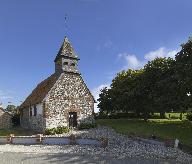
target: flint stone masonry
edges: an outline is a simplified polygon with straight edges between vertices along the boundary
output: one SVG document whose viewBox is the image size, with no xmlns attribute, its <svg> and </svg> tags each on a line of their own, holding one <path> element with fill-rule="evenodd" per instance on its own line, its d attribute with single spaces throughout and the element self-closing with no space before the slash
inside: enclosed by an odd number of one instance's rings
<svg viewBox="0 0 192 164">
<path fill-rule="evenodd" d="M 46 129 L 56 128 L 60 126 L 71 126 L 73 127 L 78 126 L 82 123 L 93 123 L 94 121 L 93 115 L 94 109 L 94 98 L 82 78 L 77 67 L 79 59 L 73 49 L 68 39 L 65 37 L 64 41 L 54 61 L 55 63 L 55 73 L 39 84 L 26 99 L 20 107 L 21 116 L 20 121 L 23 128 L 31 129 L 35 131 L 41 132 L 45 132 Z"/>
<path fill-rule="evenodd" d="M 21 123 L 21 127 L 27 129 L 32 129 L 32 130 L 41 132 L 44 131 L 45 127 L 45 119 L 44 119 L 42 114 L 38 114 L 37 116 L 30 116 L 29 110 L 31 109 L 27 108 L 25 109 L 23 109 L 21 118 L 20 119 Z"/>
<path fill-rule="evenodd" d="M 0 129 L 11 128 L 12 126 L 12 117 L 9 113 L 5 112 L 1 109 L 0 110 Z"/>
<path fill-rule="evenodd" d="M 77 121 L 79 125 L 82 122 L 91 123 L 94 121 L 93 116 L 94 101 L 84 82 L 82 78 L 79 74 L 75 74 L 63 73 L 59 79 L 54 87 L 53 87 L 45 101 L 45 109 L 46 128 L 52 128 L 60 126 L 68 126 L 68 113 L 71 112 L 77 112 Z"/>
</svg>

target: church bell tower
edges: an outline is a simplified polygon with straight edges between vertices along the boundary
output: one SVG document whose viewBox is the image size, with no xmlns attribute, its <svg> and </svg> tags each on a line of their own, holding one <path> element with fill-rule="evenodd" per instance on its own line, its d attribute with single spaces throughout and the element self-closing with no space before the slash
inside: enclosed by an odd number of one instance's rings
<svg viewBox="0 0 192 164">
<path fill-rule="evenodd" d="M 66 38 L 65 36 L 64 41 L 54 61 L 55 63 L 55 72 L 56 74 L 60 74 L 64 72 L 79 73 L 78 68 L 78 62 L 79 58 L 78 57 L 75 53 L 73 48 L 67 37 Z"/>
</svg>

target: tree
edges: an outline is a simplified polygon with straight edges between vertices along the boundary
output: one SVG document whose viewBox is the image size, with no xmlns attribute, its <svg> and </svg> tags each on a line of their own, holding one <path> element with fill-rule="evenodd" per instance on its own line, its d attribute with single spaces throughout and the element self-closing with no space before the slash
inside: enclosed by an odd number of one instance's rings
<svg viewBox="0 0 192 164">
<path fill-rule="evenodd" d="M 112 81 L 111 88 L 110 93 L 111 91 L 112 104 L 114 111 L 119 112 L 136 112 L 138 108 L 138 104 L 135 98 L 134 92 L 133 91 L 137 83 L 136 82 L 137 78 L 142 72 L 142 70 L 134 70 L 128 69 L 127 71 L 123 71 L 117 74 L 117 75 Z"/>
<path fill-rule="evenodd" d="M 109 89 L 108 91 L 107 87 L 104 87 L 101 91 L 101 93 L 99 95 L 99 100 L 98 98 L 99 103 L 98 105 L 100 113 L 103 114 L 107 114 L 111 112 L 112 110 L 111 102 L 111 98 L 109 94 Z"/>
<path fill-rule="evenodd" d="M 146 85 L 147 95 L 146 95 L 149 101 L 148 104 L 148 108 L 153 108 L 149 110 L 153 112 L 159 112 L 161 117 L 164 118 L 165 116 L 165 112 L 169 110 L 169 108 L 171 105 L 170 103 L 173 98 L 172 99 L 173 84 L 174 86 L 173 81 L 171 78 L 173 74 L 173 69 L 174 60 L 171 58 L 157 58 L 153 60 L 148 62 L 144 67 L 144 82 L 142 82 Z"/>
<path fill-rule="evenodd" d="M 12 121 L 13 125 L 17 126 L 18 125 L 20 124 L 20 117 L 19 106 L 16 107 L 15 105 L 9 105 L 6 107 L 6 111 L 12 114 Z"/>
<path fill-rule="evenodd" d="M 178 52 L 176 56 L 175 69 L 175 77 L 177 81 L 178 85 L 179 93 L 178 93 L 180 101 L 180 103 L 179 105 L 181 109 L 183 111 L 192 106 L 191 101 L 192 100 L 190 95 L 192 92 L 192 73 L 191 75 L 192 69 L 192 38 L 189 38 L 188 42 L 184 44 L 182 44 L 182 48 L 180 52 Z"/>
<path fill-rule="evenodd" d="M 146 121 L 151 113 L 159 112 L 162 118 L 165 116 L 165 112 L 168 112 L 173 110 L 182 112 L 186 110 L 190 107 L 192 107 L 192 72 L 192 38 L 190 38 L 188 42 L 182 45 L 182 49 L 176 56 L 175 60 L 171 58 L 157 58 L 149 62 L 145 65 L 143 69 L 137 70 L 128 69 L 127 71 L 122 71 L 116 75 L 116 77 L 112 80 L 111 89 L 103 89 L 99 99 L 99 105 L 98 105 L 101 109 L 101 111 L 106 111 L 106 113 L 113 112 L 133 112 L 140 116 L 141 114 Z"/>
<path fill-rule="evenodd" d="M 16 114 L 17 112 L 17 107 L 14 105 L 9 105 L 6 107 L 6 111 L 12 113 L 12 114 Z"/>
</svg>

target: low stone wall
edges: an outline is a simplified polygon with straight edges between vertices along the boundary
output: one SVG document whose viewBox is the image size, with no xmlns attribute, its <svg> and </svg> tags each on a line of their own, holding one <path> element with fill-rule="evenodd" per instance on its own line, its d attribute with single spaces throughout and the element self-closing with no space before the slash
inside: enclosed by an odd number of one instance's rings
<svg viewBox="0 0 192 164">
<path fill-rule="evenodd" d="M 23 136 L 25 137 L 21 136 L 17 136 L 19 137 L 12 137 L 11 143 L 14 144 L 18 144 L 29 145 L 38 144 L 37 139 L 37 137 L 29 136 Z"/>
<path fill-rule="evenodd" d="M 108 143 L 108 140 L 101 138 L 100 140 L 87 138 L 75 138 L 74 134 L 68 137 L 60 137 L 48 136 L 44 136 L 40 134 L 33 136 L 14 136 L 14 134 L 10 134 L 9 136 L 0 137 L 0 144 L 10 144 L 27 145 L 41 144 L 44 145 L 91 145 L 96 146 L 107 147 Z"/>
<path fill-rule="evenodd" d="M 78 138 L 80 139 L 76 139 L 76 144 L 81 145 L 94 145 L 101 146 L 101 141 L 93 139 L 84 139 Z"/>
<path fill-rule="evenodd" d="M 7 142 L 7 137 L 0 137 L 0 144 L 6 144 Z"/>
<path fill-rule="evenodd" d="M 69 145 L 70 143 L 70 139 L 66 137 L 43 137 L 42 142 L 42 144 L 53 145 Z"/>
</svg>

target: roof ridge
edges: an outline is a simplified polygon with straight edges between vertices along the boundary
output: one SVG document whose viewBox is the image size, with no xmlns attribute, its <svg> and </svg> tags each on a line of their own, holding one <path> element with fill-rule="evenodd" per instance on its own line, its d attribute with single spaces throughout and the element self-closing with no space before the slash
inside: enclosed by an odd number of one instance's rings
<svg viewBox="0 0 192 164">
<path fill-rule="evenodd" d="M 20 106 L 22 108 L 32 105 L 40 103 L 45 97 L 46 95 L 55 83 L 59 77 L 54 73 L 55 74 L 52 74 L 47 78 L 38 84 L 35 88 L 25 100 Z"/>
</svg>

